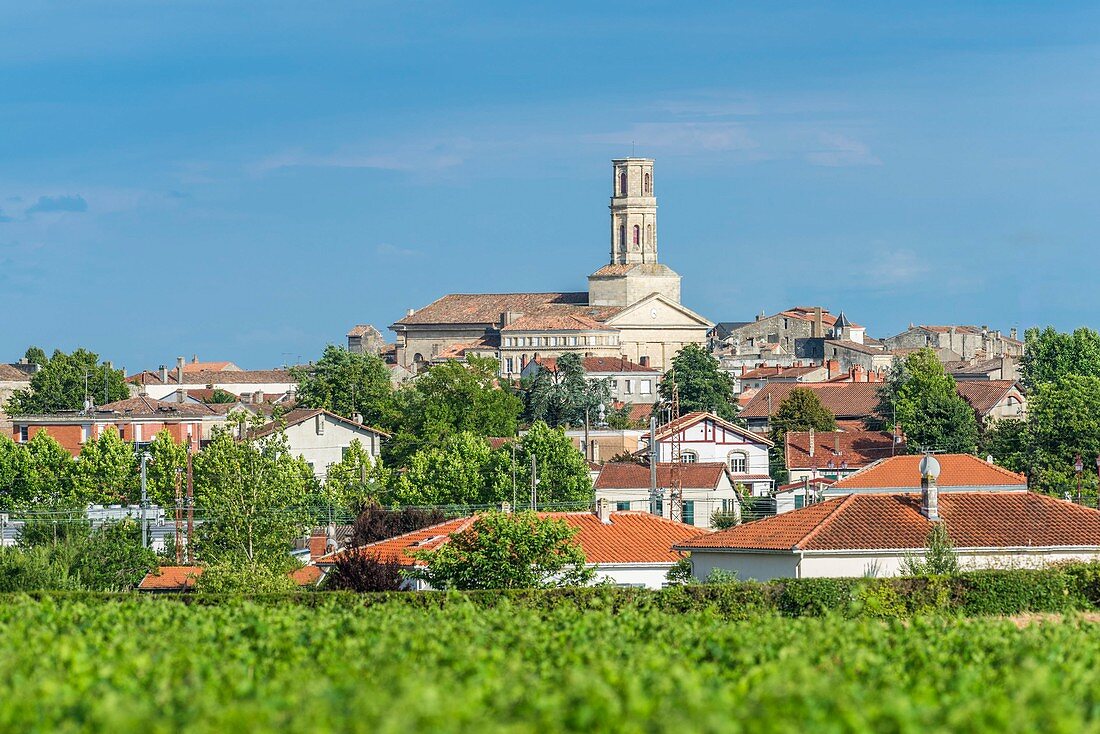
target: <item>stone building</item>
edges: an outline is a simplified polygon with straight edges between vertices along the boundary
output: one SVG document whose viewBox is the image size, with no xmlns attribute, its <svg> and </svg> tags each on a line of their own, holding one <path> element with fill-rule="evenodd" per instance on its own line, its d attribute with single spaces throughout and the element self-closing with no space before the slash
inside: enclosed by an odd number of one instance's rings
<svg viewBox="0 0 1100 734">
<path fill-rule="evenodd" d="M 1004 356 L 1018 358 L 1023 356 L 1024 343 L 1017 339 L 1016 329 L 1011 329 L 1007 338 L 998 330 L 992 330 L 987 326 L 946 325 L 942 326 L 930 325 L 911 325 L 906 331 L 883 340 L 885 348 L 889 351 L 895 351 L 928 347 L 937 350 L 937 354 L 945 354 L 941 350 L 945 350 L 953 355 L 954 360 L 971 360 L 977 358 L 987 359 Z"/>
<path fill-rule="evenodd" d="M 369 324 L 357 324 L 347 334 L 347 348 L 349 352 L 358 353 L 381 354 L 386 345 L 384 337 L 377 328 Z"/>
<path fill-rule="evenodd" d="M 686 344 L 704 345 L 711 322 L 680 304 L 680 275 L 658 261 L 656 209 L 652 158 L 614 159 L 610 220 L 610 262 L 590 275 L 588 292 L 448 294 L 419 310 L 411 310 L 389 328 L 396 332 L 396 363 L 408 367 L 421 367 L 449 354 L 492 354 L 500 360 L 502 376 L 516 378 L 535 357 L 556 357 L 571 351 L 587 357 L 623 358 L 664 372 L 673 356 Z"/>
</svg>

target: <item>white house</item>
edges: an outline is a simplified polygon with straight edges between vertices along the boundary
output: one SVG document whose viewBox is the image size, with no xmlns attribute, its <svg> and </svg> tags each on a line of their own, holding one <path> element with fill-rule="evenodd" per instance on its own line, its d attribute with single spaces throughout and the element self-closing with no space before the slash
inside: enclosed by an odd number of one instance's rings
<svg viewBox="0 0 1100 734">
<path fill-rule="evenodd" d="M 654 511 L 663 517 L 669 518 L 675 513 L 671 501 L 671 488 L 677 478 L 681 488 L 682 507 L 678 509 L 679 517 L 675 518 L 686 524 L 707 528 L 711 527 L 713 515 L 718 512 L 729 513 L 740 518 L 740 497 L 732 481 L 727 465 L 723 463 L 676 464 L 670 463 L 658 464 L 656 475 L 657 489 L 656 508 L 651 507 L 651 474 L 649 466 L 633 463 L 606 463 L 602 468 L 594 483 L 597 502 L 605 500 L 618 511 Z"/>
<path fill-rule="evenodd" d="M 280 419 L 266 424 L 248 435 L 252 438 L 259 438 L 284 428 L 292 454 L 302 457 L 309 465 L 318 479 L 324 482 L 329 466 L 342 460 L 352 441 L 357 439 L 373 460 L 380 455 L 381 440 L 389 435 L 323 409 L 294 409 Z"/>
<path fill-rule="evenodd" d="M 752 496 L 765 496 L 770 492 L 772 485 L 769 469 L 768 451 L 774 444 L 765 437 L 742 428 L 711 413 L 693 412 L 657 428 L 656 435 L 660 462 L 705 463 L 719 463 L 727 465 L 732 483 L 750 489 Z"/>
<path fill-rule="evenodd" d="M 902 483 L 896 473 L 908 468 L 922 486 L 920 493 L 884 486 L 839 496 L 782 514 L 676 544 L 675 549 L 691 553 L 694 576 L 704 578 L 716 568 L 736 573 L 738 578 L 764 581 L 777 578 L 891 576 L 901 574 L 907 558 L 925 554 L 929 533 L 936 523 L 943 522 L 963 568 L 1038 567 L 1066 560 L 1100 560 L 1100 511 L 1029 491 L 1024 487 L 974 489 L 958 483 L 967 479 L 956 476 L 955 488 L 941 492 L 937 482 L 944 457 L 898 457 L 905 460 L 881 475 L 894 485 Z M 835 491 L 845 479 L 826 490 Z"/>
<path fill-rule="evenodd" d="M 641 512 L 612 512 L 606 503 L 598 503 L 596 512 L 573 512 L 539 513 L 539 517 L 560 519 L 578 530 L 575 538 L 586 557 L 587 566 L 596 569 L 596 583 L 605 581 L 618 586 L 633 586 L 657 589 L 665 585 L 667 572 L 682 558 L 680 554 L 672 550 L 673 545 L 698 535 L 700 529 Z M 318 559 L 317 565 L 327 573 L 343 554 L 354 553 L 374 556 L 383 561 L 395 561 L 404 566 L 411 567 L 422 563 L 411 558 L 409 552 L 417 550 L 433 550 L 450 541 L 450 535 L 470 529 L 476 519 L 476 515 L 452 520 L 393 538 L 356 548 L 343 550 Z M 427 590 L 431 587 L 421 581 L 408 581 L 408 587 L 413 590 Z"/>
</svg>

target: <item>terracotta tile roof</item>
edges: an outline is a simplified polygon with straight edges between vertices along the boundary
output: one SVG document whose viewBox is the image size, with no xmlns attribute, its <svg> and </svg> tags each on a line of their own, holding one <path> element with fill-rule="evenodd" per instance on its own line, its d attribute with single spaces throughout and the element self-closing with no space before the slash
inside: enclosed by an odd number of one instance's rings
<svg viewBox="0 0 1100 734">
<path fill-rule="evenodd" d="M 264 384 L 280 384 L 295 385 L 298 381 L 293 378 L 288 370 L 248 370 L 204 371 L 192 372 L 185 369 L 182 384 L 177 379 L 176 368 L 168 370 L 166 382 L 162 382 L 158 371 L 148 370 L 128 377 L 127 381 L 133 384 L 159 385 L 164 384 L 190 386 L 202 386 L 255 383 Z"/>
<path fill-rule="evenodd" d="M 202 403 L 186 403 L 158 400 L 145 396 L 137 396 L 95 407 L 96 414 L 115 413 L 122 417 L 142 418 L 157 417 L 189 418 L 216 415 L 216 411 Z"/>
<path fill-rule="evenodd" d="M 479 352 L 497 349 L 499 340 L 498 338 L 491 339 L 486 337 L 471 342 L 448 345 L 438 353 L 432 357 L 432 361 L 437 361 L 453 359 L 463 359 L 471 352 Z"/>
<path fill-rule="evenodd" d="M 766 366 L 747 371 L 737 376 L 741 379 L 755 379 L 781 377 L 796 377 L 824 369 L 820 366 L 812 366 Z"/>
<path fill-rule="evenodd" d="M 147 574 L 139 584 L 137 588 L 142 591 L 167 590 L 183 591 L 192 589 L 195 581 L 202 573 L 204 568 L 197 566 L 161 566 L 158 570 Z"/>
<path fill-rule="evenodd" d="M 584 292 L 564 293 L 549 293 L 464 294 L 447 294 L 409 316 L 398 320 L 394 325 L 439 324 L 479 324 L 492 325 L 499 324 L 503 313 L 509 311 L 521 314 L 529 314 L 553 305 L 584 306 L 588 301 L 588 294 Z"/>
<path fill-rule="evenodd" d="M 1013 380 L 961 380 L 956 383 L 957 391 L 971 406 L 980 415 L 986 415 L 991 411 L 1008 395 L 1015 390 L 1020 398 L 1024 398 Z"/>
<path fill-rule="evenodd" d="M 138 591 L 189 591 L 193 589 L 197 578 L 202 575 L 204 568 L 200 566 L 161 566 L 157 571 L 151 572 L 144 577 L 137 587 Z M 287 574 L 300 586 L 315 585 L 323 575 L 321 569 L 316 566 L 303 566 Z"/>
<path fill-rule="evenodd" d="M 577 313 L 570 310 L 547 309 L 533 314 L 520 317 L 508 325 L 501 328 L 501 332 L 524 331 L 577 331 L 610 330 L 613 328 L 605 325 L 598 319 L 583 313 Z"/>
<path fill-rule="evenodd" d="M 605 464 L 595 483 L 595 489 L 622 489 L 645 488 L 650 486 L 650 466 L 631 463 L 610 462 Z M 726 474 L 726 465 L 722 463 L 681 464 L 680 476 L 683 487 L 695 489 L 715 489 Z M 657 476 L 658 486 L 669 487 L 672 482 L 672 469 L 676 464 L 662 462 L 657 465 Z"/>
<path fill-rule="evenodd" d="M 798 388 L 807 388 L 813 390 L 826 408 L 839 418 L 861 418 L 871 415 L 878 403 L 878 391 L 881 387 L 881 383 L 836 383 L 804 382 L 798 383 L 768 382 L 753 398 L 739 414 L 741 418 L 763 418 L 770 417 L 768 409 L 768 396 L 771 396 L 771 414 L 775 413 L 783 401 L 792 390 Z"/>
<path fill-rule="evenodd" d="M 185 374 L 189 372 L 211 372 L 234 371 L 240 371 L 240 368 L 232 362 L 228 361 L 219 361 L 203 362 L 194 361 L 184 364 L 184 370 Z"/>
<path fill-rule="evenodd" d="M 893 445 L 894 436 L 889 433 L 865 431 L 851 432 L 840 431 L 832 432 L 815 432 L 814 437 L 815 452 L 812 458 L 809 453 L 809 432 L 800 432 L 790 431 L 785 435 L 785 454 L 788 468 L 824 467 L 831 461 L 838 465 L 845 461 L 850 469 L 860 468 L 874 461 L 888 457 L 896 453 L 905 453 L 905 444 Z"/>
<path fill-rule="evenodd" d="M 375 333 L 381 335 L 379 331 L 371 324 L 357 324 L 350 329 L 346 335 L 349 337 L 360 337 L 368 334 Z"/>
<path fill-rule="evenodd" d="M 916 493 L 853 495 L 827 500 L 801 509 L 692 539 L 676 547 L 684 550 L 703 549 L 777 550 L 916 549 L 924 547 L 932 523 L 920 514 L 920 496 Z M 939 513 L 956 548 L 996 548 L 1100 546 L 1100 511 L 1032 492 L 1014 492 L 970 492 L 942 493 L 939 498 Z"/>
<path fill-rule="evenodd" d="M 628 418 L 631 422 L 637 422 L 647 420 L 649 419 L 653 411 L 654 406 L 650 404 L 638 403 L 640 404 L 632 404 Z"/>
<path fill-rule="evenodd" d="M 812 486 L 819 488 L 823 488 L 832 484 L 837 480 L 826 477 L 816 477 L 814 478 L 809 478 L 808 483 Z M 806 482 L 802 481 L 798 481 L 782 485 L 776 488 L 776 493 L 796 490 L 804 487 Z"/>
<path fill-rule="evenodd" d="M 31 374 L 29 365 L 23 365 L 4 363 L 0 363 L 0 381 L 30 382 Z"/>
<path fill-rule="evenodd" d="M 972 455 L 964 454 L 944 454 L 934 456 L 942 468 L 937 484 L 942 489 L 954 487 L 976 488 L 989 487 L 1010 487 L 1022 489 L 1026 487 L 1027 481 L 1025 475 L 1015 473 Z M 905 455 L 882 459 L 842 479 L 835 484 L 831 491 L 851 489 L 920 489 L 919 463 L 922 455 Z"/>
<path fill-rule="evenodd" d="M 689 428 L 702 421 L 710 421 L 726 430 L 737 434 L 754 442 L 770 446 L 774 445 L 769 439 L 723 419 L 713 413 L 696 411 L 684 415 L 657 428 L 657 437 L 659 441 Z M 648 438 L 648 431 L 642 438 Z"/>
<path fill-rule="evenodd" d="M 387 438 L 391 435 L 380 429 L 357 423 L 325 409 L 295 408 L 283 415 L 280 420 L 270 422 L 249 433 L 249 438 L 259 438 L 276 432 L 282 426 L 289 427 L 298 425 L 312 419 L 318 415 L 323 414 L 333 421 L 353 429 L 374 433 Z"/>
<path fill-rule="evenodd" d="M 815 314 L 815 307 L 797 306 L 781 312 L 777 315 L 808 321 L 814 321 L 816 317 Z M 822 321 L 823 325 L 831 327 L 835 324 L 837 317 L 829 312 L 827 309 L 822 309 Z"/>
<path fill-rule="evenodd" d="M 586 373 L 608 373 L 639 372 L 653 374 L 661 374 L 659 370 L 651 367 L 647 367 L 631 361 L 623 357 L 582 357 L 581 362 Z M 533 361 L 550 372 L 555 372 L 557 368 L 557 357 L 540 357 Z"/>
<path fill-rule="evenodd" d="M 671 549 L 673 545 L 698 535 L 700 529 L 641 512 L 611 512 L 609 524 L 603 524 L 593 512 L 563 512 L 559 513 L 538 513 L 540 518 L 560 519 L 579 530 L 575 537 L 590 564 L 643 563 L 673 563 L 681 557 Z M 381 561 L 395 561 L 409 566 L 414 563 L 407 553 L 417 550 L 433 550 L 449 541 L 449 535 L 469 528 L 476 518 L 472 516 L 452 520 L 390 539 L 329 555 L 318 562 L 329 566 L 343 553 L 358 553 L 377 556 Z"/>
</svg>

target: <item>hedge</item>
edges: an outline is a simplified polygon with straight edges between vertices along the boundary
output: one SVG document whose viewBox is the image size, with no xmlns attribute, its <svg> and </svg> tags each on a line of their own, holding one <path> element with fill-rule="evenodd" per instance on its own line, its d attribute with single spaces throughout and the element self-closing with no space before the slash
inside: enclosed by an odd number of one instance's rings
<svg viewBox="0 0 1100 734">
<path fill-rule="evenodd" d="M 1039 570 L 992 570 L 970 571 L 951 576 L 880 578 L 820 578 L 776 580 L 768 583 L 744 582 L 674 586 L 659 590 L 605 586 L 578 588 L 478 591 L 385 592 L 368 593 L 304 591 L 287 594 L 230 595 L 210 594 L 157 595 L 148 597 L 150 603 L 166 601 L 200 606 L 230 604 L 246 599 L 260 604 L 294 604 L 316 607 L 332 605 L 344 607 L 392 605 L 431 609 L 460 605 L 488 608 L 504 605 L 549 611 L 565 607 L 584 610 L 654 610 L 672 614 L 706 611 L 724 619 L 743 619 L 767 615 L 798 617 L 837 615 L 845 617 L 905 617 L 927 614 L 952 614 L 968 616 L 1003 615 L 1037 612 L 1063 612 L 1100 609 L 1100 563 L 1059 565 Z M 133 599 L 134 593 L 65 592 L 33 592 L 31 597 L 101 601 Z"/>
</svg>

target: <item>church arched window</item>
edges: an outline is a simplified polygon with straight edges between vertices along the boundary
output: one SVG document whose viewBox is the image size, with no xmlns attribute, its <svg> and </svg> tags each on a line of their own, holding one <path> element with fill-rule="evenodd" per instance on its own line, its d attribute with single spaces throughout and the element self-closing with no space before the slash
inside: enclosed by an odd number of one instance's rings
<svg viewBox="0 0 1100 734">
<path fill-rule="evenodd" d="M 625 170 L 621 170 L 619 180 L 620 181 L 619 188 L 619 194 L 624 197 L 627 193 L 627 174 Z"/>
<path fill-rule="evenodd" d="M 652 194 L 651 181 L 650 173 L 646 173 L 644 177 L 644 184 L 645 194 Z"/>
<path fill-rule="evenodd" d="M 640 243 L 640 226 L 636 224 L 633 227 L 632 239 L 633 245 L 638 246 Z"/>
<path fill-rule="evenodd" d="M 647 225 L 646 238 L 646 245 L 653 245 L 653 224 Z"/>
<path fill-rule="evenodd" d="M 619 243 L 622 248 L 626 248 L 626 229 L 625 225 L 620 225 L 619 232 Z"/>
</svg>

